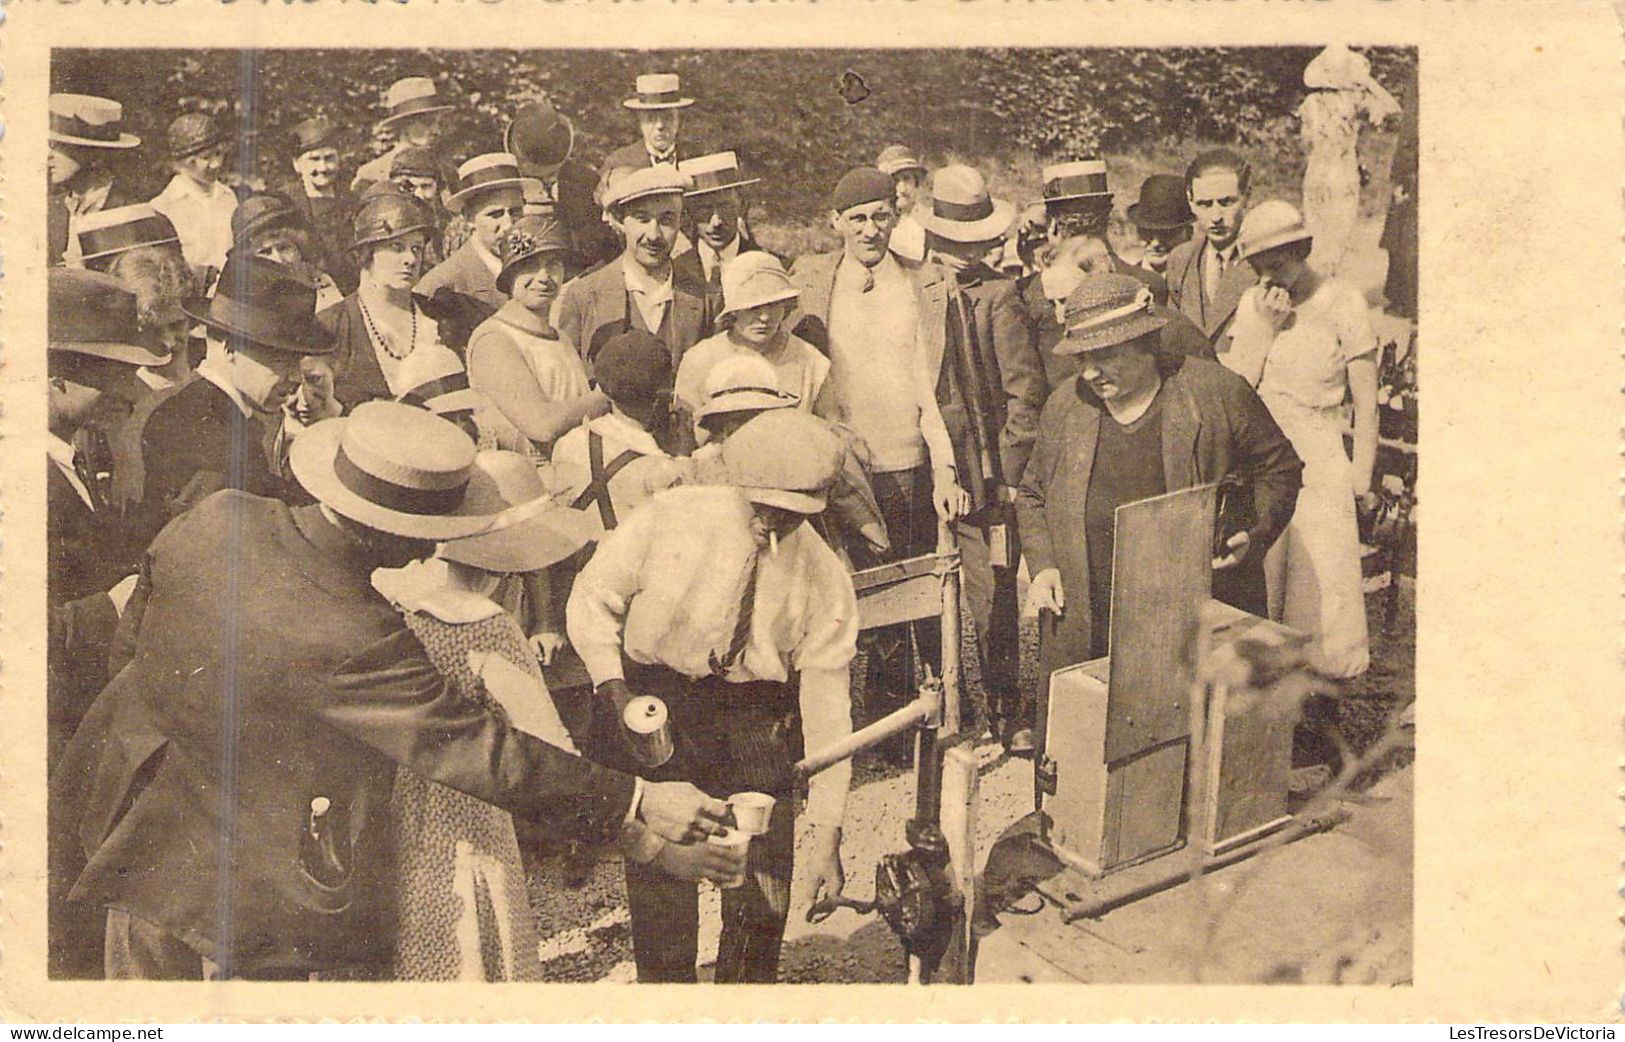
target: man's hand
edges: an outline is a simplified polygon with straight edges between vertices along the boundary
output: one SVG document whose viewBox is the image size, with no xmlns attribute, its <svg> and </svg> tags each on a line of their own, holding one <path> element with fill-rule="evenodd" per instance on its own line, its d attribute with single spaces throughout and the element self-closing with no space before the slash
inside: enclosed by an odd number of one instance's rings
<svg viewBox="0 0 1625 1042">
<path fill-rule="evenodd" d="M 1262 285 L 1262 291 L 1257 296 L 1255 301 L 1256 311 L 1278 331 L 1284 327 L 1293 309 L 1290 293 L 1283 287 L 1276 285 Z"/>
<path fill-rule="evenodd" d="M 939 517 L 945 521 L 952 521 L 966 514 L 970 508 L 969 494 L 958 484 L 954 471 L 949 468 L 940 468 L 933 471 L 933 502 Z"/>
<path fill-rule="evenodd" d="M 730 848 L 704 842 L 685 844 L 666 843 L 650 862 L 668 875 L 677 879 L 690 882 L 704 880 L 719 884 L 729 883 L 738 880 L 744 871 L 748 852 L 748 846 Z"/>
<path fill-rule="evenodd" d="M 794 906 L 807 908 L 808 922 L 813 921 L 813 912 L 819 905 L 833 902 L 844 890 L 844 874 L 840 857 L 841 831 L 839 826 L 816 824 L 811 827 L 809 839 L 809 850 L 803 871 L 797 871 L 795 878 L 795 893 L 792 900 Z"/>
<path fill-rule="evenodd" d="M 1212 569 L 1218 571 L 1230 569 L 1240 564 L 1246 557 L 1250 547 L 1250 536 L 1248 532 L 1242 531 L 1230 536 L 1225 545 L 1231 552 L 1224 556 L 1212 559 Z"/>
<path fill-rule="evenodd" d="M 551 632 L 543 632 L 532 635 L 529 639 L 529 644 L 541 665 L 551 665 L 556 654 L 568 644 L 567 638 L 562 634 Z"/>
<path fill-rule="evenodd" d="M 1049 568 L 1034 576 L 1030 584 L 1026 600 L 1026 610 L 1029 615 L 1036 615 L 1045 610 L 1057 615 L 1064 615 L 1065 593 L 1060 574 L 1057 568 Z"/>
<path fill-rule="evenodd" d="M 709 796 L 689 782 L 651 782 L 645 781 L 637 816 L 654 832 L 673 843 L 685 843 L 723 832 L 727 808 L 725 803 Z"/>
</svg>

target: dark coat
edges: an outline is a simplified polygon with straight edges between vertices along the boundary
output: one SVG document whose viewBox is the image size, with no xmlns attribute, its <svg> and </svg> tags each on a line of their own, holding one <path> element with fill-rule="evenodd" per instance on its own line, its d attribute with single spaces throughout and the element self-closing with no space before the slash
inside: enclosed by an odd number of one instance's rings
<svg viewBox="0 0 1625 1042">
<path fill-rule="evenodd" d="M 688 273 L 693 279 L 706 285 L 713 315 L 720 314 L 724 307 L 720 279 L 720 267 L 713 272 L 710 278 L 706 276 L 703 262 L 700 256 L 698 242 L 694 240 L 688 249 L 673 257 L 673 264 L 682 266 L 688 269 Z M 741 232 L 738 238 L 739 245 L 738 253 L 761 251 L 762 247 L 749 235 Z M 781 264 L 785 258 L 780 257 Z"/>
<path fill-rule="evenodd" d="M 354 292 L 359 278 L 354 255 L 349 247 L 353 237 L 353 221 L 356 199 L 341 186 L 335 198 L 317 200 L 309 196 L 299 180 L 279 185 L 276 191 L 289 203 L 312 233 L 316 256 L 306 259 L 331 278 L 345 295 Z"/>
<path fill-rule="evenodd" d="M 1045 299 L 1041 282 L 1036 274 L 1023 279 L 1020 284 L 1021 303 L 1034 330 L 1035 343 L 1043 367 L 1046 383 L 1046 394 L 1079 371 L 1079 356 L 1057 353 L 1056 349 L 1063 337 L 1064 332 L 1049 301 Z M 1210 361 L 1215 359 L 1213 347 L 1199 329 L 1184 314 L 1167 307 L 1158 307 L 1158 313 L 1168 321 L 1161 331 L 1160 344 L 1162 353 L 1203 358 Z"/>
<path fill-rule="evenodd" d="M 641 137 L 611 151 L 600 166 L 600 175 L 616 167 L 641 167 L 654 165 Z M 680 140 L 674 150 L 672 162 L 676 163 L 704 154 L 694 151 Z"/>
<path fill-rule="evenodd" d="M 1216 298 L 1208 301 L 1203 293 L 1202 260 L 1205 238 L 1199 235 L 1171 251 L 1166 271 L 1170 305 L 1184 314 L 1197 326 L 1215 348 L 1225 336 L 1243 293 L 1258 281 L 1247 263 L 1239 261 L 1232 265 L 1221 280 Z"/>
<path fill-rule="evenodd" d="M 576 270 L 585 270 L 605 263 L 621 253 L 621 243 L 618 235 L 603 219 L 601 206 L 593 199 L 599 178 L 591 167 L 574 159 L 566 159 L 559 169 L 554 188 L 554 215 L 570 234 L 576 255 Z"/>
<path fill-rule="evenodd" d="M 455 694 L 393 609 L 369 584 L 372 563 L 313 506 L 292 509 L 276 501 L 226 491 L 207 500 L 166 529 L 153 545 L 124 621 L 135 630 L 134 657 L 102 694 L 52 781 L 53 804 L 74 812 L 75 832 L 88 859 L 71 898 L 120 908 L 153 923 L 238 975 L 253 976 L 358 964 L 387 965 L 393 951 L 388 803 L 398 765 L 580 839 L 600 843 L 620 833 L 635 782 L 521 733 L 478 703 Z M 305 841 L 312 799 L 328 798 L 332 863 L 313 856 Z"/>
<path fill-rule="evenodd" d="M 1250 552 L 1238 567 L 1214 575 L 1213 596 L 1258 615 L 1266 614 L 1263 556 L 1292 517 L 1301 483 L 1302 463 L 1260 399 L 1245 380 L 1214 362 L 1202 359 L 1162 356 L 1162 455 L 1166 490 L 1175 491 L 1238 474 L 1251 486 Z M 1044 635 L 1044 672 L 1089 659 L 1091 643 L 1088 549 L 1083 516 L 1104 406 L 1075 376 L 1058 386 L 1045 406 L 1035 447 L 1017 493 L 1017 511 L 1026 559 L 1033 576 L 1053 567 L 1059 569 L 1067 600 L 1065 612 Z"/>
<path fill-rule="evenodd" d="M 618 257 L 594 271 L 586 273 L 565 286 L 558 301 L 558 331 L 579 351 L 591 374 L 592 355 L 602 339 L 613 331 L 624 331 L 635 321 L 621 263 Z M 673 262 L 673 298 L 667 310 L 665 338 L 671 353 L 672 370 L 674 374 L 683 354 L 696 343 L 712 335 L 715 325 L 715 305 L 703 279 L 691 265 L 679 265 Z"/>
<path fill-rule="evenodd" d="M 476 247 L 472 238 L 464 243 L 421 278 L 414 288 L 414 292 L 426 298 L 434 298 L 440 291 L 449 290 L 476 299 L 493 313 L 509 299 L 496 288 L 496 278 L 476 251 Z"/>
</svg>

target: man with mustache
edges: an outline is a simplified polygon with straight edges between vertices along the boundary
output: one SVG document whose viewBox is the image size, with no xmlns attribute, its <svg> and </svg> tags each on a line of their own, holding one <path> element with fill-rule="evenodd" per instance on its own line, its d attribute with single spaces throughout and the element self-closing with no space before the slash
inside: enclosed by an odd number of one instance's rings
<svg viewBox="0 0 1625 1042">
<path fill-rule="evenodd" d="M 713 333 L 715 305 L 694 267 L 673 264 L 673 247 L 677 241 L 682 219 L 684 193 L 691 183 L 673 167 L 665 164 L 633 170 L 611 178 L 605 192 L 604 207 L 624 242 L 621 257 L 567 284 L 559 298 L 557 328 L 581 353 L 590 374 L 597 351 L 609 337 L 631 329 L 654 335 L 669 348 L 672 373 L 688 348 Z"/>
<path fill-rule="evenodd" d="M 1257 281 L 1252 271 L 1240 258 L 1238 240 L 1242 214 L 1248 207 L 1251 168 L 1244 158 L 1230 149 L 1218 148 L 1200 154 L 1188 165 L 1185 180 L 1188 204 L 1194 215 L 1198 234 L 1170 254 L 1166 270 L 1171 305 L 1196 323 L 1216 349 L 1225 337 L 1243 292 Z"/>
</svg>

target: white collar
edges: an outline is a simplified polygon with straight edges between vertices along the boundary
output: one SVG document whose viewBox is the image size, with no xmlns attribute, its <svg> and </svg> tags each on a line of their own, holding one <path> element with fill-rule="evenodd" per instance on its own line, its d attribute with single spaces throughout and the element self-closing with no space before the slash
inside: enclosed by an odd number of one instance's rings
<svg viewBox="0 0 1625 1042">
<path fill-rule="evenodd" d="M 146 386 L 154 390 L 162 390 L 172 386 L 174 381 L 151 367 L 143 366 L 137 368 L 136 375 Z"/>
<path fill-rule="evenodd" d="M 736 258 L 740 250 L 740 237 L 737 233 L 729 244 L 720 251 L 716 250 L 702 239 L 697 243 L 702 255 L 708 255 L 714 264 L 719 261 L 725 262 Z"/>
<path fill-rule="evenodd" d="M 254 418 L 255 412 L 245 400 L 241 392 L 233 383 L 223 361 L 220 356 L 206 355 L 195 371 L 200 377 L 207 380 L 228 396 L 246 418 Z"/>
<path fill-rule="evenodd" d="M 475 254 L 494 277 L 500 273 L 502 266 L 500 259 L 489 251 L 476 237 L 471 237 L 469 241 Z"/>
<path fill-rule="evenodd" d="M 631 292 L 648 297 L 657 302 L 669 299 L 672 291 L 674 267 L 669 270 L 666 279 L 660 283 L 654 280 L 642 266 L 628 256 L 623 255 L 621 263 L 626 288 Z"/>
<path fill-rule="evenodd" d="M 165 194 L 173 196 L 189 197 L 205 201 L 213 201 L 220 197 L 221 192 L 231 191 L 219 182 L 211 182 L 207 188 L 202 187 L 190 176 L 177 172 L 170 182 Z"/>
<path fill-rule="evenodd" d="M 643 455 L 666 457 L 667 453 L 662 449 L 648 431 L 626 417 L 613 412 L 597 417 L 587 423 L 588 429 L 596 432 L 607 439 L 611 439 Z"/>
</svg>

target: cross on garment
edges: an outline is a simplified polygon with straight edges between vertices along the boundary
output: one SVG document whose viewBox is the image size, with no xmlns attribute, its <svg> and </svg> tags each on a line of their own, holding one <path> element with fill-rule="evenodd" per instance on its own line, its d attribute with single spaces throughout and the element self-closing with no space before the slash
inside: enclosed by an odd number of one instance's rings
<svg viewBox="0 0 1625 1042">
<path fill-rule="evenodd" d="M 606 465 L 604 461 L 603 437 L 597 431 L 588 431 L 588 446 L 590 473 L 590 482 L 572 503 L 572 508 L 581 510 L 596 501 L 603 526 L 606 531 L 614 530 L 618 524 L 609 487 L 609 483 L 620 471 L 643 455 L 631 449 L 624 450 Z"/>
</svg>

